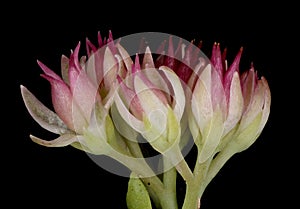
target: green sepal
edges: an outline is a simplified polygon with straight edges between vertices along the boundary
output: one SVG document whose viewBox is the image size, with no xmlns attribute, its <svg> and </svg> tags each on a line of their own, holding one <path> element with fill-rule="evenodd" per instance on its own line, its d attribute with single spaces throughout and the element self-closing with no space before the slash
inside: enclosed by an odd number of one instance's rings
<svg viewBox="0 0 300 209">
<path fill-rule="evenodd" d="M 260 112 L 255 118 L 245 129 L 240 131 L 236 138 L 234 139 L 235 145 L 235 149 L 237 149 L 237 152 L 241 152 L 249 148 L 255 141 L 258 137 L 257 133 L 260 127 L 260 125 L 262 117 L 262 112 Z"/>
<path fill-rule="evenodd" d="M 110 116 L 108 115 L 107 114 L 105 121 L 106 119 L 106 124 L 105 124 L 107 140 L 108 144 L 112 147 L 117 151 L 124 154 L 129 155 L 129 151 L 125 142 L 121 136 L 118 136 L 118 134 L 115 129 L 113 122 Z"/>
<path fill-rule="evenodd" d="M 219 144 L 220 143 L 224 128 L 224 126 L 221 109 L 217 107 L 210 122 L 205 127 L 202 134 L 203 139 L 202 137 L 203 142 L 202 147 L 198 147 L 199 156 L 198 157 L 199 163 L 202 163 L 209 159 L 213 154 L 214 156 L 215 151 Z"/>
<path fill-rule="evenodd" d="M 188 118 L 189 128 L 190 131 L 192 136 L 195 143 L 199 150 L 202 146 L 202 142 L 203 144 L 202 139 L 203 141 L 201 133 L 194 116 L 191 112 L 190 110 Z"/>
<path fill-rule="evenodd" d="M 144 138 L 148 140 L 148 141 L 155 150 L 161 153 L 163 153 L 169 149 L 175 144 L 173 143 L 179 143 L 180 140 L 181 130 L 180 124 L 173 110 L 169 107 L 168 106 L 167 116 L 167 120 L 166 131 L 165 129 L 163 133 L 161 133 L 157 130 L 152 125 L 148 118 L 146 117 L 143 118 L 144 126 L 146 131 L 147 132 L 143 133 Z"/>
<path fill-rule="evenodd" d="M 111 107 L 111 119 L 112 119 L 115 126 L 116 131 L 118 131 L 120 135 L 121 135 L 127 139 L 133 141 L 137 142 L 136 139 L 138 135 L 138 132 L 136 131 L 130 126 L 129 121 L 125 121 L 122 117 L 121 114 L 117 108 L 115 102 Z"/>
</svg>

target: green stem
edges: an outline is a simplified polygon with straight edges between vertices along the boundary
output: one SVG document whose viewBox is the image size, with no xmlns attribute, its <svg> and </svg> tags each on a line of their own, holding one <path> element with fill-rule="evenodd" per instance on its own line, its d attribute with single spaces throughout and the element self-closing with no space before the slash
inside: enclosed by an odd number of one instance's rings
<svg viewBox="0 0 300 209">
<path fill-rule="evenodd" d="M 171 162 L 165 157 L 163 157 L 163 160 L 164 168 L 167 167 L 171 167 L 171 168 L 163 173 L 164 194 L 161 200 L 161 205 L 163 209 L 177 209 L 178 207 L 177 203 L 176 188 L 176 184 L 177 172 L 175 168 L 173 167 L 172 166 Z"/>
<path fill-rule="evenodd" d="M 193 186 L 195 181 L 194 176 L 192 172 L 184 158 L 178 145 L 164 153 L 164 169 L 171 167 L 171 169 L 172 170 L 167 170 L 164 175 L 164 182 L 165 188 L 174 188 L 174 183 L 176 187 L 176 179 L 174 173 L 177 169 L 178 172 L 189 186 L 187 186 L 187 190 L 186 197 L 189 200 L 193 200 L 194 198 L 194 189 L 190 189 L 190 185 Z M 176 194 L 176 189 L 172 190 L 175 192 L 173 195 L 164 197 L 163 200 L 164 200 L 169 204 L 163 209 L 174 208 L 178 208 L 177 203 L 176 204 L 177 207 L 171 207 L 170 203 L 168 203 L 168 199 L 172 200 Z M 189 206 L 191 206 L 190 204 L 191 202 L 192 201 L 188 201 L 188 205 L 186 202 L 184 208 L 189 209 L 194 208 Z M 172 168 L 175 166 L 176 170 Z M 197 194 L 196 196 L 196 200 L 198 198 Z M 197 203 L 196 201 L 196 205 L 197 207 Z"/>
<path fill-rule="evenodd" d="M 195 176 L 194 181 L 191 183 L 187 182 L 186 195 L 184 201 L 184 203 L 182 209 L 192 209 L 197 208 L 196 205 L 197 203 L 201 198 L 205 189 L 207 186 L 220 170 L 229 159 L 235 154 L 235 150 L 232 146 L 234 145 L 232 144 L 227 144 L 222 151 L 220 151 L 214 159 L 212 157 L 205 162 L 200 164 L 197 158 L 197 161 L 195 165 L 194 172 L 193 172 Z"/>
<path fill-rule="evenodd" d="M 157 195 L 161 192 L 155 190 L 155 187 L 156 189 L 155 183 L 157 180 L 157 176 L 150 176 L 152 177 L 141 178 L 141 179 L 143 182 L 148 191 L 151 198 L 153 202 L 157 208 L 160 208 L 161 200 L 160 196 Z M 131 140 L 126 140 L 126 143 L 130 151 L 133 156 L 140 159 L 144 159 L 143 152 L 142 154 L 141 148 L 137 142 L 129 141 Z M 151 169 L 148 165 L 146 161 L 144 160 L 145 163 L 149 169 Z M 160 181 L 159 178 L 158 180 Z M 154 183 L 154 187 L 153 185 Z"/>
<path fill-rule="evenodd" d="M 198 191 L 199 187 L 200 186 L 193 182 L 189 183 L 187 183 L 186 188 L 186 192 L 184 202 L 182 208 L 183 209 L 198 209 L 199 199 Z"/>
<path fill-rule="evenodd" d="M 212 161 L 208 169 L 207 174 L 200 191 L 199 195 L 201 196 L 207 186 L 211 181 L 217 174 L 227 161 L 235 154 L 235 150 L 230 146 L 227 145 L 224 149 L 217 154 L 217 155 Z"/>
<path fill-rule="evenodd" d="M 211 159 L 209 159 L 205 162 L 203 163 L 199 163 L 199 160 L 197 159 L 194 169 L 194 180 L 191 182 L 187 182 L 186 189 L 186 195 L 184 200 L 183 209 L 194 208 L 198 208 L 200 203 L 201 196 L 200 192 L 205 180 L 209 165 L 211 163 Z"/>
<path fill-rule="evenodd" d="M 126 145 L 128 146 L 130 152 L 134 157 L 139 158 L 144 158 L 143 154 L 142 153 L 141 149 L 138 143 L 136 142 L 134 142 L 129 140 L 123 139 L 126 141 Z"/>
<path fill-rule="evenodd" d="M 135 158 L 130 156 L 127 156 L 118 152 L 113 149 L 109 149 L 111 150 L 107 150 L 106 156 L 107 155 L 121 163 L 127 167 L 133 172 L 137 174 L 139 178 L 143 179 L 147 179 L 147 186 L 151 186 L 157 193 L 158 194 L 163 192 L 163 185 L 161 181 L 156 175 L 153 171 L 144 160 L 144 159 Z"/>
<path fill-rule="evenodd" d="M 156 207 L 156 208 L 160 208 L 161 207 L 162 195 L 164 193 L 164 189 L 157 185 L 156 181 L 156 177 L 148 177 L 146 178 L 141 178 L 152 200 Z"/>
<path fill-rule="evenodd" d="M 156 177 L 157 178 L 156 176 L 152 176 L 152 177 L 141 178 L 141 179 L 143 182 L 148 191 L 151 198 L 156 207 L 159 208 L 161 203 L 159 196 L 158 195 L 159 193 L 160 192 L 156 191 L 155 183 L 153 187 L 153 183 L 157 181 Z M 140 159 L 144 159 L 141 149 L 138 143 L 128 140 L 126 140 L 126 143 L 129 149 L 133 156 Z M 146 161 L 144 161 L 147 166 L 151 169 L 148 165 Z"/>
<path fill-rule="evenodd" d="M 170 160 L 173 166 L 174 164 L 175 166 L 175 167 L 178 172 L 186 182 L 189 182 L 193 180 L 194 176 L 192 172 L 184 158 L 179 148 L 179 146 L 176 146 L 176 147 L 170 150 L 163 155 Z"/>
</svg>

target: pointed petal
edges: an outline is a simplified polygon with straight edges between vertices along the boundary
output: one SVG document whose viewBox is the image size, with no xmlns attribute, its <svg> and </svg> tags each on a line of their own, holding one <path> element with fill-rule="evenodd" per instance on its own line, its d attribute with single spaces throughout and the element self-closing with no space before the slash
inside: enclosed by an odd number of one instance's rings
<svg viewBox="0 0 300 209">
<path fill-rule="evenodd" d="M 78 107 L 73 101 L 72 93 L 71 92 L 68 86 L 61 80 L 56 80 L 46 75 L 41 75 L 45 78 L 50 82 L 51 86 L 51 93 L 53 106 L 55 111 L 58 115 L 70 129 L 75 130 L 74 123 L 75 125 L 75 123 L 79 125 L 79 127 L 86 123 L 81 119 L 83 119 L 82 114 L 78 108 Z"/>
<path fill-rule="evenodd" d="M 185 107 L 185 94 L 180 80 L 176 74 L 169 68 L 165 66 L 163 66 L 159 68 L 164 74 L 168 80 L 171 86 L 173 94 L 172 96 L 173 98 L 173 102 L 174 104 L 172 106 L 174 112 L 177 117 L 177 120 L 180 121 L 183 115 L 183 114 Z"/>
<path fill-rule="evenodd" d="M 155 68 L 147 68 L 149 69 L 145 69 L 138 73 L 138 74 L 145 83 L 147 85 L 155 91 L 158 97 L 160 97 L 166 103 L 167 103 L 171 104 L 173 95 L 174 94 L 173 91 L 172 87 L 163 73 Z"/>
<path fill-rule="evenodd" d="M 125 105 L 119 95 L 120 94 L 116 94 L 115 101 L 116 106 L 119 113 L 122 117 L 127 123 L 130 126 L 139 133 L 142 133 L 144 130 L 144 126 L 141 120 L 139 120 L 129 112 L 129 110 Z"/>
<path fill-rule="evenodd" d="M 192 55 L 193 53 L 192 54 L 193 48 L 193 42 L 190 42 L 188 46 L 186 47 L 184 55 L 184 61 L 183 61 L 186 65 L 190 66 L 191 62 Z"/>
<path fill-rule="evenodd" d="M 166 131 L 167 127 L 166 127 L 168 115 L 168 109 L 166 103 L 158 96 L 158 92 L 156 90 L 156 92 L 151 88 L 147 85 L 145 83 L 140 77 L 141 76 L 135 76 L 134 81 L 134 85 L 136 92 L 136 94 L 143 109 L 144 113 L 143 118 L 144 123 L 148 124 L 147 129 L 147 130 L 151 136 L 152 137 L 147 139 L 152 141 L 156 139 L 163 134 L 166 134 Z M 146 134 L 148 133 L 143 133 Z"/>
<path fill-rule="evenodd" d="M 98 81 L 103 77 L 101 76 L 102 77 L 98 76 L 100 77 L 96 76 L 99 74 L 97 74 L 96 69 L 97 64 L 95 56 L 96 56 L 95 53 L 93 54 L 91 54 L 88 59 L 85 65 L 85 70 L 87 75 L 96 87 L 97 86 L 98 86 L 100 82 Z M 98 53 L 97 51 L 96 53 Z"/>
<path fill-rule="evenodd" d="M 112 32 L 113 31 L 109 30 L 108 42 L 112 42 L 113 41 L 113 37 Z"/>
<path fill-rule="evenodd" d="M 180 48 L 182 57 L 181 56 L 180 60 L 183 60 L 185 56 L 186 48 L 186 44 L 183 43 L 183 45 L 182 43 Z"/>
<path fill-rule="evenodd" d="M 139 60 L 139 56 L 137 53 L 135 56 L 135 61 L 133 66 L 132 67 L 132 72 L 131 70 L 132 74 L 134 74 L 139 71 L 141 70 L 141 68 Z"/>
<path fill-rule="evenodd" d="M 253 68 L 250 69 L 250 70 L 243 73 L 241 77 L 242 85 L 242 89 L 244 101 L 244 106 L 247 107 L 251 101 L 254 93 L 254 91 L 256 84 L 256 78 L 255 73 Z"/>
<path fill-rule="evenodd" d="M 227 107 L 225 91 L 223 86 L 222 79 L 222 78 L 215 68 L 213 68 L 211 74 L 211 84 L 212 82 L 211 88 L 212 100 L 213 108 L 215 108 L 218 104 L 224 114 L 225 117 L 227 113 Z"/>
<path fill-rule="evenodd" d="M 133 63 L 133 62 L 130 56 L 126 50 L 119 44 L 116 45 L 116 46 L 121 56 L 121 57 L 125 64 L 126 68 L 128 72 L 131 72 L 132 67 Z"/>
<path fill-rule="evenodd" d="M 145 53 L 143 58 L 142 69 L 151 68 L 155 68 L 155 67 L 152 55 L 149 47 L 147 45 Z"/>
<path fill-rule="evenodd" d="M 80 137 L 76 135 L 72 134 L 64 134 L 55 139 L 50 141 L 41 139 L 32 135 L 30 135 L 30 137 L 35 143 L 48 147 L 62 147 L 67 146 L 75 142 L 76 142 L 80 141 Z"/>
<path fill-rule="evenodd" d="M 95 45 L 91 43 L 89 39 L 87 37 L 86 40 L 86 49 L 88 57 L 89 57 L 94 53 L 98 50 L 97 49 Z"/>
<path fill-rule="evenodd" d="M 161 54 L 156 58 L 158 59 L 155 59 L 155 65 L 157 68 L 164 65 L 164 63 L 165 55 Z"/>
<path fill-rule="evenodd" d="M 125 65 L 120 55 L 116 54 L 115 56 L 118 62 L 118 66 L 117 75 L 118 75 L 123 79 L 125 79 L 127 74 L 127 70 Z"/>
<path fill-rule="evenodd" d="M 38 64 L 43 71 L 47 76 L 52 77 L 52 78 L 57 80 L 61 80 L 61 79 L 58 75 L 45 65 L 41 62 L 39 61 L 37 61 Z"/>
<path fill-rule="evenodd" d="M 193 72 L 189 78 L 188 83 L 187 81 L 187 85 L 190 89 L 190 91 L 193 91 L 196 83 L 201 73 L 207 64 L 205 59 L 203 58 L 199 58 L 198 64 L 195 67 L 193 71 Z"/>
<path fill-rule="evenodd" d="M 177 48 L 175 51 L 175 57 L 177 60 L 181 60 L 183 59 L 183 55 L 184 47 L 186 45 L 182 44 L 182 38 L 180 38 L 178 43 Z"/>
<path fill-rule="evenodd" d="M 104 45 L 102 37 L 100 31 L 98 31 L 97 36 L 98 43 L 99 47 L 102 47 Z"/>
<path fill-rule="evenodd" d="M 223 51 L 221 57 L 222 55 L 222 61 L 223 69 L 223 73 L 225 70 L 226 72 L 228 68 L 227 63 L 226 57 L 227 55 L 227 49 L 226 47 Z"/>
<path fill-rule="evenodd" d="M 179 77 L 180 79 L 186 83 L 188 83 L 188 81 L 193 73 L 193 70 L 187 65 L 181 62 L 177 68 L 175 72 L 176 72 L 176 73 Z"/>
<path fill-rule="evenodd" d="M 261 82 L 258 82 L 254 91 L 254 93 L 252 99 L 252 100 L 248 106 L 247 106 L 245 111 L 244 112 L 241 120 L 239 129 L 242 130 L 246 128 L 256 117 L 260 112 L 262 112 L 264 105 L 265 97 L 265 88 L 262 86 L 265 85 Z"/>
<path fill-rule="evenodd" d="M 117 93 L 118 84 L 115 81 L 109 90 L 107 94 L 102 100 L 102 104 L 103 104 L 105 109 L 109 110 L 111 106 L 114 102 L 115 93 L 116 95 Z"/>
<path fill-rule="evenodd" d="M 199 57 L 200 56 L 198 56 L 201 51 L 200 50 L 195 44 L 195 39 L 190 42 L 191 46 L 191 54 L 190 63 L 189 67 L 190 65 L 192 69 L 193 68 L 192 65 L 193 67 L 196 63 Z"/>
<path fill-rule="evenodd" d="M 259 129 L 257 133 L 258 134 L 260 134 L 262 131 L 268 119 L 270 113 L 271 99 L 271 94 L 269 86 L 266 79 L 263 76 L 259 82 L 262 82 L 264 90 L 264 103 L 262 113 L 262 117 Z"/>
<path fill-rule="evenodd" d="M 218 73 L 221 79 L 222 77 L 223 79 L 223 73 L 224 69 L 223 68 L 221 52 L 219 44 L 215 43 L 213 47 L 212 53 L 211 62 L 215 69 Z"/>
<path fill-rule="evenodd" d="M 103 70 L 104 52 L 105 52 L 104 49 L 106 48 L 101 48 L 91 55 L 87 61 L 85 66 L 85 70 L 89 78 L 93 83 L 95 86 L 99 86 L 102 82 L 103 85 L 103 78 L 104 74 Z"/>
<path fill-rule="evenodd" d="M 65 83 L 67 83 L 69 86 L 69 77 L 68 73 L 69 65 L 69 58 L 63 55 L 62 54 L 61 61 L 61 71 L 62 77 Z"/>
<path fill-rule="evenodd" d="M 79 64 L 80 62 L 81 69 L 85 69 L 86 59 L 87 59 L 86 56 L 82 56 L 81 58 L 80 56 Z"/>
<path fill-rule="evenodd" d="M 228 110 L 227 117 L 225 122 L 225 126 L 224 135 L 228 133 L 232 128 L 234 128 L 240 119 L 242 115 L 244 106 L 243 97 L 240 82 L 238 72 L 234 72 L 230 88 L 230 94 L 228 106 Z"/>
<path fill-rule="evenodd" d="M 196 51 L 194 55 L 193 54 L 192 52 L 195 47 L 193 43 L 190 43 L 187 48 L 185 44 L 182 44 L 182 54 L 183 58 L 179 60 L 183 60 L 177 65 L 179 66 L 175 68 L 177 69 L 174 69 L 176 73 L 180 78 L 182 80 L 186 83 L 188 83 L 188 81 L 193 73 L 193 71 L 190 66 L 193 66 L 193 70 L 194 69 L 196 65 L 197 59 L 194 59 L 197 57 L 199 50 Z"/>
<path fill-rule="evenodd" d="M 103 39 L 103 46 L 107 44 L 107 38 L 105 36 Z"/>
<path fill-rule="evenodd" d="M 74 66 L 77 71 L 81 71 L 82 68 L 81 67 L 79 60 L 79 53 L 81 42 L 78 42 L 78 43 L 73 53 L 71 54 L 70 59 L 70 65 Z"/>
<path fill-rule="evenodd" d="M 138 54 L 141 54 L 145 52 L 147 45 L 147 43 L 145 37 L 142 37 L 139 44 L 138 51 L 137 49 Z"/>
<path fill-rule="evenodd" d="M 69 75 L 70 87 L 72 97 L 77 105 L 74 105 L 74 109 L 73 113 L 74 118 L 74 122 L 78 120 L 82 122 L 77 123 L 76 129 L 82 130 L 84 124 L 83 121 L 89 121 L 91 112 L 96 101 L 102 101 L 98 93 L 98 86 L 93 85 L 93 82 L 98 82 L 93 80 L 93 81 L 89 79 L 87 73 L 94 78 L 98 75 L 92 75 L 92 73 L 96 74 L 94 66 L 92 65 L 94 60 L 93 57 L 95 57 L 95 52 L 91 57 L 91 59 L 87 65 L 87 70 L 82 70 L 78 60 L 78 56 L 80 44 L 80 41 L 70 59 Z M 81 113 L 84 118 L 79 120 Z"/>
<path fill-rule="evenodd" d="M 86 75 L 85 71 L 81 71 L 81 72 L 77 77 L 76 81 L 72 83 L 72 95 L 75 102 L 79 107 L 86 121 L 89 121 L 91 114 L 92 110 L 94 106 L 97 101 L 101 101 L 101 99 L 98 93 L 98 88 L 94 86 L 90 79 Z"/>
<path fill-rule="evenodd" d="M 116 79 L 117 72 L 118 68 L 118 64 L 117 61 L 109 47 L 107 47 L 104 54 L 103 69 L 104 85 L 106 90 L 110 89 L 110 88 L 112 84 Z"/>
<path fill-rule="evenodd" d="M 191 105 L 192 111 L 194 115 L 201 132 L 205 130 L 204 129 L 206 125 L 210 121 L 213 116 L 213 107 L 211 97 L 211 66 L 212 65 L 208 64 L 201 74 L 195 86 L 192 97 Z"/>
<path fill-rule="evenodd" d="M 139 76 L 135 76 L 134 79 L 134 84 L 135 92 L 144 111 L 146 115 L 150 114 L 151 111 L 156 110 L 162 110 L 165 114 L 167 110 L 166 107 L 166 99 L 162 92 L 161 92 L 153 86 L 147 85 L 147 82 Z"/>
<path fill-rule="evenodd" d="M 134 116 L 138 119 L 142 120 L 142 116 L 144 111 L 136 94 L 132 89 L 128 88 L 124 82 L 118 76 L 119 84 L 119 93 L 122 98 L 127 109 L 131 111 Z"/>
<path fill-rule="evenodd" d="M 226 92 L 227 96 L 229 96 L 229 91 L 231 90 L 229 90 L 231 83 L 232 77 L 235 71 L 239 72 L 239 65 L 243 49 L 242 47 L 236 56 L 233 62 L 225 73 L 224 78 L 224 88 Z"/>
<path fill-rule="evenodd" d="M 203 45 L 203 41 L 201 39 L 197 45 L 198 48 L 201 49 Z"/>
<path fill-rule="evenodd" d="M 30 114 L 37 123 L 42 127 L 51 132 L 58 134 L 62 134 L 69 133 L 71 132 L 57 114 L 52 111 L 42 104 L 26 87 L 22 86 L 21 87 L 21 91 L 24 102 Z"/>
<path fill-rule="evenodd" d="M 133 77 L 134 81 L 132 82 L 135 83 L 135 78 L 138 77 L 145 85 L 143 86 L 147 86 L 147 88 L 152 90 L 154 93 L 160 100 L 162 102 L 166 105 L 168 102 L 166 95 L 170 93 L 167 87 L 168 86 L 163 84 L 165 84 L 165 81 L 161 80 L 160 77 L 161 77 L 158 73 L 156 69 L 149 69 L 147 70 L 140 71 L 142 70 L 140 70 L 135 73 Z M 135 86 L 133 86 L 136 93 L 140 91 L 142 89 L 135 89 L 138 87 L 133 84 Z M 154 80 L 155 82 L 154 84 L 151 80 Z M 158 86 L 154 85 L 157 84 L 158 84 Z M 163 91 L 167 90 L 166 91 L 166 92 Z M 162 82 L 157 82 L 160 81 Z"/>
<path fill-rule="evenodd" d="M 133 64 L 134 64 L 130 56 L 126 50 L 119 44 L 116 44 L 116 46 L 118 50 L 121 57 L 121 59 L 124 63 L 126 68 L 127 74 L 126 72 L 126 77 L 124 81 L 129 88 L 133 88 L 132 73 Z"/>
<path fill-rule="evenodd" d="M 175 65 L 174 52 L 174 48 L 172 38 L 172 36 L 169 37 L 168 51 L 165 57 L 164 61 L 164 65 L 172 69 L 175 69 Z"/>
<path fill-rule="evenodd" d="M 112 32 L 113 31 L 109 30 L 109 36 L 107 42 L 107 49 L 108 47 L 111 51 L 113 55 L 117 54 L 117 50 L 118 51 L 116 47 L 115 43 L 113 39 Z M 119 41 L 116 41 L 117 44 Z"/>
<path fill-rule="evenodd" d="M 156 54 L 163 55 L 165 55 L 165 46 L 167 42 L 165 39 L 159 46 L 157 50 L 156 49 Z"/>
</svg>

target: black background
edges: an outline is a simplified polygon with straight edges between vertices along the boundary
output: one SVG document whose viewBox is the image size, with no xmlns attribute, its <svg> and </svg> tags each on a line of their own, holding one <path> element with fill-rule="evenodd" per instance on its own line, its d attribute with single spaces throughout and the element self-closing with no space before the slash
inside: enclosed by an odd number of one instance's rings
<svg viewBox="0 0 300 209">
<path fill-rule="evenodd" d="M 173 34 L 188 40 L 203 40 L 203 51 L 209 56 L 212 45 L 215 41 L 228 48 L 228 60 L 231 61 L 240 47 L 245 47 L 240 68 L 247 70 L 252 61 L 259 75 L 264 75 L 269 83 L 272 95 L 271 114 L 268 122 L 260 137 L 249 149 L 231 158 L 208 187 L 202 198 L 201 209 L 218 208 L 248 208 L 286 206 L 293 201 L 289 181 L 292 177 L 293 169 L 288 160 L 292 159 L 291 142 L 286 127 L 289 122 L 279 118 L 286 116 L 287 109 L 280 102 L 291 100 L 284 88 L 293 88 L 293 83 L 288 83 L 287 79 L 292 74 L 287 66 L 292 54 L 287 48 L 295 43 L 293 37 L 293 14 L 283 15 L 281 11 L 291 11 L 281 5 L 263 6 L 243 3 L 228 9 L 223 5 L 198 6 L 194 5 L 167 7 L 154 3 L 147 7 L 148 2 L 135 8 L 130 5 L 114 5 L 112 1 L 99 6 L 82 3 L 65 7 L 50 4 L 36 5 L 33 9 L 12 10 L 11 15 L 4 17 L 4 26 L 2 43 L 5 47 L 4 53 L 8 55 L 5 69 L 14 80 L 13 99 L 14 106 L 7 102 L 10 114 L 3 129 L 5 143 L 2 158 L 4 167 L 5 197 L 10 205 L 20 204 L 24 207 L 37 208 L 65 206 L 69 208 L 76 206 L 85 206 L 84 208 L 109 208 L 119 209 L 126 208 L 125 195 L 126 197 L 127 178 L 114 175 L 100 168 L 88 158 L 86 154 L 71 147 L 57 148 L 47 148 L 34 143 L 29 139 L 29 134 L 51 139 L 52 135 L 38 126 L 28 113 L 21 98 L 20 85 L 24 85 L 38 97 L 47 106 L 51 107 L 50 84 L 40 76 L 41 71 L 36 62 L 37 58 L 59 74 L 60 70 L 60 58 L 62 54 L 69 55 L 71 49 L 74 49 L 79 40 L 84 43 L 86 36 L 95 42 L 98 30 L 105 36 L 111 29 L 115 38 L 139 32 L 161 32 Z M 179 200 L 184 196 L 184 190 L 180 182 L 178 188 Z M 284 80 L 288 85 L 279 84 L 279 79 Z M 6 20 L 14 16 L 13 22 Z M 118 12 L 115 7 L 121 8 L 122 12 Z M 5 98 L 10 98 L 11 93 Z M 4 89 L 4 95 L 8 92 Z"/>
</svg>

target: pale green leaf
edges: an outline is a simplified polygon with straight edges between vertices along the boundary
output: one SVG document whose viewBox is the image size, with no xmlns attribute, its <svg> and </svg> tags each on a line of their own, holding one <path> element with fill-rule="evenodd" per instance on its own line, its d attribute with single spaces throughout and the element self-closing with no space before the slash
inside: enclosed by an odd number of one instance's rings
<svg viewBox="0 0 300 209">
<path fill-rule="evenodd" d="M 152 209 L 151 202 L 148 191 L 147 190 L 142 181 L 131 174 L 131 176 L 128 183 L 128 189 L 126 199 L 128 209 Z"/>
</svg>

